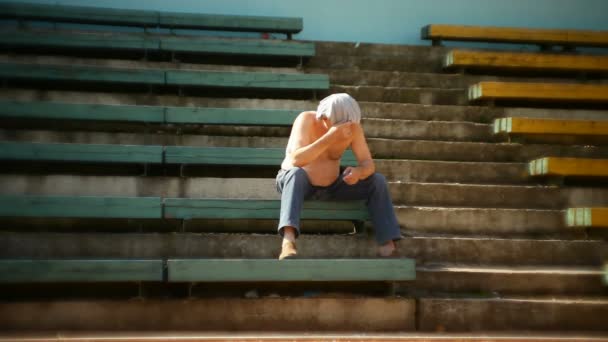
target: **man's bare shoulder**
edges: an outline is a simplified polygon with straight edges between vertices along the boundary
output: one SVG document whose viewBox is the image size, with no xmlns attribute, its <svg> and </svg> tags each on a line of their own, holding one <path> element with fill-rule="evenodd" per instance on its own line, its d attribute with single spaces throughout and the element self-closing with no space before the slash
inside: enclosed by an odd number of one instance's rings
<svg viewBox="0 0 608 342">
<path fill-rule="evenodd" d="M 316 112 L 312 111 L 304 111 L 306 112 L 301 112 L 296 118 L 293 123 L 293 127 L 296 131 L 307 130 L 312 126 L 314 125 L 314 121 L 316 120 Z"/>
<path fill-rule="evenodd" d="M 302 112 L 296 117 L 296 121 L 299 121 L 308 122 L 316 119 L 316 112 L 314 111 L 305 111 L 303 112 Z"/>
</svg>

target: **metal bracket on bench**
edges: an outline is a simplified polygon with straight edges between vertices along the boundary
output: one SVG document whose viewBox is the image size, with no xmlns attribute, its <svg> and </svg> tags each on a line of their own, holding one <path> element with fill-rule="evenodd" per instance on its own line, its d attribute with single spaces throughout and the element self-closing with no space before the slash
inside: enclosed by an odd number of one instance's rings
<svg viewBox="0 0 608 342">
<path fill-rule="evenodd" d="M 353 221 L 354 227 L 355 225 L 355 230 L 356 234 L 365 235 L 367 234 L 367 228 L 365 225 L 365 221 Z"/>
<path fill-rule="evenodd" d="M 144 163 L 143 166 L 143 174 L 140 176 L 147 176 L 149 172 L 149 169 L 150 167 L 148 163 Z"/>
<path fill-rule="evenodd" d="M 193 282 L 188 284 L 188 297 L 191 298 L 192 296 L 192 291 L 193 287 L 197 284 Z"/>
<path fill-rule="evenodd" d="M 186 165 L 187 164 L 181 164 L 180 167 L 180 172 L 179 170 L 180 177 L 184 178 L 185 176 L 184 177 L 184 172 Z"/>
<path fill-rule="evenodd" d="M 392 297 L 396 296 L 398 286 L 397 282 L 391 281 L 392 282 L 388 282 L 387 294 L 387 296 Z"/>
<path fill-rule="evenodd" d="M 181 233 L 185 233 L 186 231 L 186 225 L 188 220 L 190 219 L 187 218 L 185 218 L 181 220 L 180 228 L 179 228 Z"/>
<path fill-rule="evenodd" d="M 143 287 L 142 282 L 137 282 L 138 292 L 137 298 L 139 299 L 143 299 L 144 298 L 143 293 Z"/>
</svg>

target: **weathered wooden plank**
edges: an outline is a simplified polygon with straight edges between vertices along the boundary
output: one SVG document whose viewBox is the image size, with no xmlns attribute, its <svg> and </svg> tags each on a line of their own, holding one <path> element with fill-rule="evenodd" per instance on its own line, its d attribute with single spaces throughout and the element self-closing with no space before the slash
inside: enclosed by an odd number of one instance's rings
<svg viewBox="0 0 608 342">
<path fill-rule="evenodd" d="M 157 51 L 160 47 L 160 39 L 149 35 L 121 34 L 110 34 L 78 33 L 39 31 L 29 31 L 15 30 L 13 31 L 3 31 L 0 35 L 0 45 L 7 46 L 49 47 L 52 48 L 84 48 L 107 49 L 121 49 Z"/>
<path fill-rule="evenodd" d="M 389 281 L 406 281 L 415 279 L 415 260 L 403 258 L 401 259 L 299 259 L 289 260 L 251 259 L 168 259 L 168 282 L 215 282 L 238 281 Z"/>
<path fill-rule="evenodd" d="M 608 159 L 569 158 L 555 157 L 547 157 L 533 160 L 528 163 L 529 176 L 555 176 L 566 177 L 570 176 L 583 177 L 604 177 L 608 176 Z"/>
<path fill-rule="evenodd" d="M 9 63 L 0 63 L 0 78 L 7 79 L 26 79 L 56 81 L 60 80 L 67 81 L 111 82 L 114 83 L 163 85 L 165 82 L 165 72 L 160 70 L 143 69 L 109 68 L 69 65 L 52 65 Z"/>
<path fill-rule="evenodd" d="M 160 46 L 162 51 L 189 52 L 207 53 L 216 54 L 249 55 L 286 56 L 311 57 L 315 55 L 315 50 L 314 43 L 308 42 L 300 42 L 277 40 L 248 40 L 222 39 L 199 37 L 184 37 L 170 36 L 160 38 Z"/>
<path fill-rule="evenodd" d="M 556 119 L 522 118 L 523 117 L 508 117 L 494 120 L 494 133 L 524 134 L 550 134 L 600 136 L 608 135 L 608 121 L 578 120 Z"/>
<path fill-rule="evenodd" d="M 605 264 L 604 267 L 604 278 L 603 276 L 604 284 L 607 285 L 608 285 L 608 264 Z"/>
<path fill-rule="evenodd" d="M 187 28 L 232 31 L 242 31 L 292 33 L 300 32 L 303 27 L 303 18 L 285 17 L 270 17 L 202 14 L 174 12 L 163 12 L 147 10 L 140 10 L 83 6 L 69 6 L 57 4 L 41 4 L 10 2 L 0 3 L 0 18 L 26 19 L 93 24 L 154 27 Z"/>
<path fill-rule="evenodd" d="M 16 2 L 4 2 L 0 4 L 0 18 L 28 19 L 95 24 L 119 25 L 132 26 L 146 26 L 157 27 L 159 22 L 159 16 L 158 11 L 125 9 L 121 8 L 110 8 L 86 6 L 68 6 L 56 4 L 40 4 Z"/>
<path fill-rule="evenodd" d="M 484 51 L 460 50 L 456 49 L 451 51 L 446 55 L 443 65 L 446 69 L 464 68 L 477 69 L 493 69 L 537 70 L 568 71 L 604 72 L 608 71 L 608 56 L 574 55 L 512 52 Z"/>
<path fill-rule="evenodd" d="M 172 164 L 209 164 L 232 165 L 244 165 L 279 166 L 282 162 L 285 156 L 285 150 L 281 148 L 249 148 L 227 147 L 201 147 L 179 146 L 167 146 L 165 149 L 165 162 Z M 342 165 L 356 165 L 356 158 L 350 149 L 343 154 Z"/>
<path fill-rule="evenodd" d="M 5 142 L 0 142 L 0 160 L 55 161 L 90 162 L 143 163 L 162 163 L 162 146 L 138 145 L 85 144 L 39 143 Z"/>
<path fill-rule="evenodd" d="M 309 57 L 314 56 L 315 52 L 314 43 L 277 40 L 260 40 L 224 39 L 193 36 L 157 36 L 136 34 L 98 33 L 80 33 L 48 31 L 5 30 L 0 36 L 0 45 L 5 46 L 59 48 L 112 49 L 130 50 L 180 52 L 220 54 L 243 55 L 284 56 Z"/>
<path fill-rule="evenodd" d="M 421 35 L 421 39 L 432 40 L 474 41 L 483 42 L 525 43 L 536 44 L 546 44 L 576 46 L 595 46 L 597 47 L 608 46 L 608 31 L 602 31 L 582 30 L 544 29 L 501 27 L 480 26 L 446 25 L 432 24 L 422 28 Z"/>
<path fill-rule="evenodd" d="M 597 208 L 568 208 L 566 211 L 566 218 L 567 226 L 572 227 L 585 227 L 604 228 L 608 228 L 608 208 L 595 207 Z"/>
<path fill-rule="evenodd" d="M 43 119 L 66 119 L 100 121 L 117 121 L 163 123 L 184 124 L 219 124 L 290 126 L 301 111 L 295 110 L 253 109 L 229 108 L 183 107 L 143 106 L 90 104 L 35 101 L 31 102 L 7 100 L 0 100 L 0 117 Z"/>
<path fill-rule="evenodd" d="M 280 201 L 276 200 L 219 199 L 172 198 L 163 199 L 165 218 L 179 218 L 183 219 L 202 218 L 211 219 L 215 218 L 224 219 L 278 219 L 280 212 Z M 365 204 L 360 201 L 311 201 L 305 202 L 302 215 L 303 219 L 349 220 L 368 220 L 368 213 Z"/>
<path fill-rule="evenodd" d="M 263 125 L 286 126 L 291 125 L 297 116 L 302 111 L 294 110 L 252 109 L 228 108 L 183 107 L 167 107 L 166 112 L 166 123 L 187 123 L 210 124 L 256 125 Z"/>
<path fill-rule="evenodd" d="M 470 101 L 489 100 L 521 100 L 528 101 L 591 102 L 608 102 L 608 86 L 604 85 L 545 83 L 503 82 L 481 82 L 469 87 L 468 97 Z"/>
<path fill-rule="evenodd" d="M 219 87 L 242 88 L 275 89 L 287 89 L 324 90 L 329 89 L 329 80 L 328 75 L 320 74 L 290 74 L 255 72 L 232 72 L 210 71 L 198 71 L 172 70 L 166 72 L 166 81 L 168 85 L 181 85 L 198 86 Z"/>
<path fill-rule="evenodd" d="M 243 16 L 208 14 L 169 12 L 159 12 L 159 25 L 163 27 L 190 28 L 229 31 L 276 32 L 283 33 L 299 33 L 303 28 L 303 18 L 286 17 Z"/>
<path fill-rule="evenodd" d="M 111 121 L 148 122 L 160 123 L 164 122 L 164 107 L 150 106 L 112 105 L 71 103 L 49 102 L 27 102 L 7 100 L 0 100 L 0 117 L 6 117 L 34 119 L 49 119 Z"/>
<path fill-rule="evenodd" d="M 11 217 L 55 217 L 80 218 L 161 218 L 161 199 L 157 197 L 105 197 L 83 196 L 35 196 L 13 195 L 0 195 L 0 216 Z"/>
<path fill-rule="evenodd" d="M 5 260 L 0 260 L 0 283 L 36 283 L 65 282 L 118 282 L 163 281 L 163 261 L 159 259 L 137 260 L 130 259 L 126 260 L 109 259 L 103 260 L 99 259 L 91 260 Z"/>
</svg>

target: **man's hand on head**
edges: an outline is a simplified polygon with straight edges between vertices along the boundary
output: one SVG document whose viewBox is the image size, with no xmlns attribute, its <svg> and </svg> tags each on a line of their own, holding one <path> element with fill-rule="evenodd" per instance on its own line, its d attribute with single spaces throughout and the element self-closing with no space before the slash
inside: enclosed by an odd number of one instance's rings
<svg viewBox="0 0 608 342">
<path fill-rule="evenodd" d="M 356 123 L 350 122 L 343 122 L 345 123 L 336 124 L 331 127 L 328 132 L 330 134 L 333 136 L 337 137 L 337 139 L 347 139 L 351 137 L 353 133 L 354 125 L 358 125 Z"/>
<path fill-rule="evenodd" d="M 358 168 L 350 166 L 346 168 L 342 174 L 342 177 L 345 183 L 349 185 L 353 185 L 357 183 L 361 178 L 361 172 Z"/>
</svg>

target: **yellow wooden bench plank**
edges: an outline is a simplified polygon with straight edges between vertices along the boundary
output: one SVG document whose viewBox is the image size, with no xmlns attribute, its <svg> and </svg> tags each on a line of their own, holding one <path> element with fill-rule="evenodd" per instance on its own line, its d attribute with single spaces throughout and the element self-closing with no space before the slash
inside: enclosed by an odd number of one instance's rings
<svg viewBox="0 0 608 342">
<path fill-rule="evenodd" d="M 486 100 L 524 100 L 561 101 L 584 102 L 608 102 L 608 85 L 568 84 L 538 83 L 514 82 L 480 82 L 469 87 L 469 100 L 473 101 Z"/>
<path fill-rule="evenodd" d="M 578 120 L 554 119 L 524 118 L 525 117 L 509 117 L 494 120 L 494 133 L 521 134 L 540 134 L 563 135 L 607 136 L 608 136 L 608 121 Z"/>
<path fill-rule="evenodd" d="M 595 46 L 597 47 L 608 46 L 608 31 L 579 30 L 563 29 L 545 29 L 525 28 L 457 25 L 432 24 L 422 28 L 422 39 L 437 41 L 443 40 L 466 41 L 494 42 L 523 43 L 554 45 L 583 46 Z"/>
<path fill-rule="evenodd" d="M 487 51 L 461 50 L 456 49 L 449 52 L 445 57 L 443 66 L 447 69 L 462 68 L 489 68 L 512 69 L 565 71 L 608 72 L 608 56 L 574 55 L 566 55 L 535 53 L 519 53 L 509 52 Z"/>
<path fill-rule="evenodd" d="M 566 221 L 568 227 L 587 227 L 608 228 L 608 208 L 568 208 L 566 211 Z"/>
<path fill-rule="evenodd" d="M 569 176 L 584 177 L 608 177 L 608 159 L 571 158 L 553 157 L 546 157 L 533 160 L 528 163 L 529 176 L 560 176 L 565 177 Z"/>
</svg>

